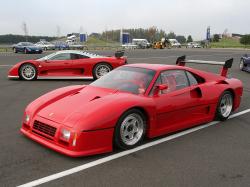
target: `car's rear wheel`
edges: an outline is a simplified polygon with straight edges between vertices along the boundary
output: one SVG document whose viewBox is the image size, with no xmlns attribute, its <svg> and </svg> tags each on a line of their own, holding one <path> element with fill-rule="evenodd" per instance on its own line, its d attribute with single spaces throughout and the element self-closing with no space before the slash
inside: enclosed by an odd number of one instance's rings
<svg viewBox="0 0 250 187">
<path fill-rule="evenodd" d="M 241 71 L 242 71 L 244 67 L 244 62 L 242 58 L 240 61 L 239 67 Z"/>
<path fill-rule="evenodd" d="M 230 115 L 233 109 L 233 96 L 231 92 L 229 91 L 225 91 L 220 97 L 218 105 L 217 104 L 216 116 L 215 116 L 217 120 L 219 120 L 223 121 L 227 119 Z"/>
<path fill-rule="evenodd" d="M 24 52 L 26 55 L 28 52 L 28 51 L 25 47 Z"/>
<path fill-rule="evenodd" d="M 106 74 L 112 70 L 112 68 L 109 64 L 105 63 L 100 63 L 98 64 L 94 67 L 93 72 L 94 79 L 98 79 Z"/>
<path fill-rule="evenodd" d="M 35 80 L 37 77 L 37 70 L 35 66 L 31 64 L 30 64 L 26 63 L 28 64 L 24 64 L 20 67 L 19 71 L 19 75 L 21 79 L 29 81 L 31 80 Z"/>
<path fill-rule="evenodd" d="M 17 52 L 16 48 L 13 48 L 13 52 L 16 53 L 17 53 Z"/>
<path fill-rule="evenodd" d="M 131 109 L 124 113 L 119 119 L 115 129 L 114 142 L 116 146 L 122 149 L 130 149 L 135 147 L 139 145 L 142 141 L 145 135 L 146 127 L 146 120 L 145 116 L 140 110 L 136 109 Z"/>
</svg>

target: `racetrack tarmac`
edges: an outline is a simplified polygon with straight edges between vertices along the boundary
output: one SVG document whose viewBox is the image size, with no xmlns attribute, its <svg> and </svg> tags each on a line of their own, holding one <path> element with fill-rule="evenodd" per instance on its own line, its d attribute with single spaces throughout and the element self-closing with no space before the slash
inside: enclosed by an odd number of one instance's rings
<svg viewBox="0 0 250 187">
<path fill-rule="evenodd" d="M 250 112 L 228 120 L 162 143 L 92 167 L 43 184 L 40 186 L 155 186 L 249 186 L 250 182 Z M 46 55 L 4 53 L 0 53 L 0 117 L 1 121 L 0 130 L 1 134 L 0 139 L 0 182 L 1 186 L 17 186 L 79 166 L 104 158 L 121 153 L 121 150 L 116 150 L 112 153 L 79 158 L 72 158 L 64 156 L 40 145 L 26 138 L 19 133 L 24 109 L 28 103 L 43 94 L 54 89 L 65 86 L 76 84 L 88 84 L 93 81 L 77 80 L 41 80 L 29 82 L 16 80 L 8 80 L 7 75 L 8 69 L 16 63 L 23 60 L 36 58 Z M 186 54 L 188 59 L 214 60 L 223 61 L 229 58 L 234 57 L 234 62 L 233 66 L 229 71 L 230 76 L 240 79 L 244 85 L 244 89 L 241 106 L 235 113 L 246 110 L 250 108 L 250 73 L 242 72 L 238 69 L 240 56 L 248 52 L 244 50 L 200 49 L 186 49 L 152 50 L 148 50 L 132 50 L 125 53 L 128 57 L 128 63 L 153 63 L 174 64 L 177 57 Z M 202 65 L 189 65 L 206 71 L 219 72 L 220 67 L 216 66 Z M 93 51 L 99 54 L 106 55 L 112 55 L 115 51 Z M 145 143 L 149 143 L 156 140 L 170 136 L 170 135 L 152 140 L 146 140 Z"/>
</svg>

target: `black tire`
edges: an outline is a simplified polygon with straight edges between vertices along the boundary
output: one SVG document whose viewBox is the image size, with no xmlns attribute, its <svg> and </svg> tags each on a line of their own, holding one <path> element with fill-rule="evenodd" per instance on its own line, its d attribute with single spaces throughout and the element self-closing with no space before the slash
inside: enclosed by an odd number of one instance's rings
<svg viewBox="0 0 250 187">
<path fill-rule="evenodd" d="M 136 109 L 131 109 L 122 114 L 117 123 L 115 128 L 114 135 L 114 145 L 119 148 L 122 149 L 130 149 L 140 145 L 143 140 L 145 136 L 146 132 L 147 121 L 145 116 L 140 110 Z M 143 128 L 142 131 L 143 132 L 134 132 L 135 134 L 138 133 L 137 135 L 139 136 L 137 140 L 134 141 L 136 142 L 129 142 L 134 144 L 132 144 L 126 143 L 124 135 L 122 135 L 122 128 L 125 128 L 124 124 L 125 122 L 130 116 L 134 117 L 136 116 L 140 118 L 143 124 L 141 125 L 140 129 Z M 139 126 L 138 121 L 137 124 Z M 127 128 L 129 128 L 128 126 Z M 139 127 L 137 128 L 139 129 Z M 132 129 L 133 131 L 133 128 Z"/>
<path fill-rule="evenodd" d="M 226 91 L 224 92 L 223 92 L 219 99 L 216 110 L 215 119 L 216 120 L 225 121 L 230 115 L 233 110 L 233 95 L 230 91 Z M 228 100 L 228 107 L 227 109 L 223 109 L 223 108 L 226 104 L 224 103 L 223 105 L 223 99 L 227 98 L 225 97 L 231 98 L 229 99 Z M 226 110 L 225 113 L 222 111 Z M 231 102 L 229 102 L 229 100 L 231 100 Z M 232 106 L 229 106 L 230 105 Z"/>
<path fill-rule="evenodd" d="M 19 78 L 22 80 L 30 81 L 38 79 L 37 78 L 37 71 L 36 67 L 32 64 L 28 63 L 26 63 L 22 65 L 21 66 L 19 69 Z M 26 68 L 29 67 L 33 69 L 34 73 L 35 74 L 29 77 L 24 75 L 26 74 L 23 72 L 25 67 Z"/>
<path fill-rule="evenodd" d="M 112 66 L 105 62 L 101 62 L 101 63 L 96 64 L 92 71 L 93 76 L 95 80 L 98 79 L 105 74 L 111 71 L 112 71 L 113 67 L 112 69 Z M 98 69 L 101 68 L 102 66 L 105 70 L 105 67 L 107 72 L 105 73 L 106 72 L 102 73 L 98 72 Z"/>
</svg>

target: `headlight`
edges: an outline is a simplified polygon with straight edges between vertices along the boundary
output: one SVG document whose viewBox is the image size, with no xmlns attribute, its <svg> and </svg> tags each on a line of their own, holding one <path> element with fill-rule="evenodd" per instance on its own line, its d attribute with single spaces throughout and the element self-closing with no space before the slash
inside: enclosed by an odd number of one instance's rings
<svg viewBox="0 0 250 187">
<path fill-rule="evenodd" d="M 30 120 L 30 116 L 29 115 L 25 115 L 24 121 L 26 125 L 27 124 L 28 124 Z"/>
<path fill-rule="evenodd" d="M 71 132 L 69 130 L 63 129 L 61 131 L 61 139 L 68 141 L 69 141 L 71 134 Z"/>
</svg>

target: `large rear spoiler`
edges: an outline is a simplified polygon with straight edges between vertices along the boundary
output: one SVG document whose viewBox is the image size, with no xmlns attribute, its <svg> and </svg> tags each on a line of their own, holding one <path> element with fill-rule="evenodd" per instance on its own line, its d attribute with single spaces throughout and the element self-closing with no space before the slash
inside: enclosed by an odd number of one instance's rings
<svg viewBox="0 0 250 187">
<path fill-rule="evenodd" d="M 229 59 L 224 62 L 212 61 L 195 60 L 186 60 L 186 56 L 184 55 L 185 56 L 181 56 L 177 58 L 176 63 L 177 65 L 181 66 L 185 66 L 186 63 L 204 64 L 215 65 L 221 65 L 224 67 L 221 70 L 220 75 L 226 77 L 227 75 L 227 73 L 228 69 L 232 67 L 233 59 L 234 58 Z"/>
<path fill-rule="evenodd" d="M 115 52 L 115 56 L 116 58 L 120 58 L 125 55 L 124 54 L 125 51 L 124 50 L 120 50 Z"/>
</svg>

